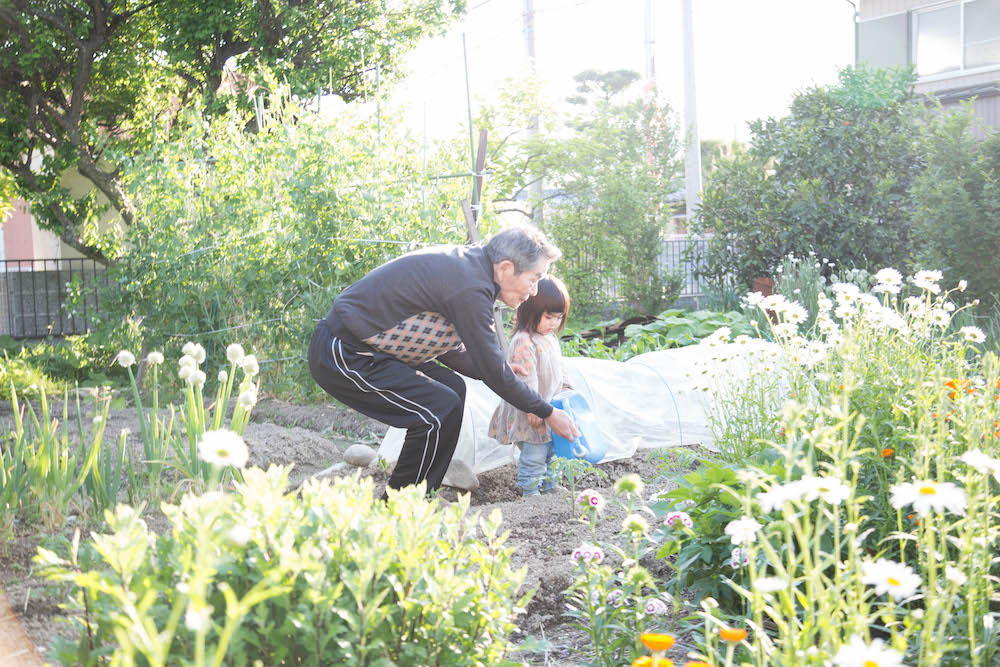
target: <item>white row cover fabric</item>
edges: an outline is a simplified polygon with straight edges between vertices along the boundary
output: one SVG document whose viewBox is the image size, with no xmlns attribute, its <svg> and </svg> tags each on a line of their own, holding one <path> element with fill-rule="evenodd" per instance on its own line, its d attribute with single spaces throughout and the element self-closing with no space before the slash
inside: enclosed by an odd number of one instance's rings
<svg viewBox="0 0 1000 667">
<path fill-rule="evenodd" d="M 778 347 L 755 339 L 752 344 L 696 345 L 647 353 L 624 362 L 578 357 L 564 358 L 572 384 L 587 400 L 594 412 L 607 446 L 604 462 L 630 458 L 638 450 L 697 444 L 712 449 L 712 434 L 705 409 L 711 409 L 711 391 L 704 391 L 707 376 L 726 382 L 740 382 L 753 365 L 745 363 L 746 352 Z M 480 381 L 466 378 L 467 394 L 463 425 L 454 457 L 470 466 L 474 472 L 481 473 L 516 461 L 517 447 L 502 444 L 488 436 L 489 421 L 501 399 Z M 398 459 L 405 433 L 403 429 L 389 428 L 377 453 L 390 464 Z"/>
</svg>

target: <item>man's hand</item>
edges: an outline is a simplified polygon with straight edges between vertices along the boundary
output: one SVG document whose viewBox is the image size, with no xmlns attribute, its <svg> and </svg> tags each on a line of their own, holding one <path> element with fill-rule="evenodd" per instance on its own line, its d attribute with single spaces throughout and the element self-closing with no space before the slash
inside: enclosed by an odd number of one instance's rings
<svg viewBox="0 0 1000 667">
<path fill-rule="evenodd" d="M 508 364 L 511 369 L 516 375 L 525 376 L 529 375 L 528 371 L 520 364 L 511 362 L 508 362 Z"/>
<path fill-rule="evenodd" d="M 558 435 L 570 441 L 574 440 L 581 433 L 568 413 L 560 409 L 556 408 L 552 413 L 545 421 L 552 430 Z"/>
</svg>

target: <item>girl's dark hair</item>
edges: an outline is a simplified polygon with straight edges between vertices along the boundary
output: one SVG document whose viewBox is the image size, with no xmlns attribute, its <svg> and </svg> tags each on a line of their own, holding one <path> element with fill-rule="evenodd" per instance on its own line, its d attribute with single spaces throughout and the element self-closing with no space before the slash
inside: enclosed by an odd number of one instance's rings
<svg viewBox="0 0 1000 667">
<path fill-rule="evenodd" d="M 561 332 L 565 326 L 571 300 L 564 284 L 558 277 L 548 276 L 539 281 L 536 294 L 521 304 L 517 310 L 515 320 L 514 331 L 524 331 L 535 333 L 544 313 L 559 313 L 563 314 L 563 320 L 556 331 Z"/>
</svg>

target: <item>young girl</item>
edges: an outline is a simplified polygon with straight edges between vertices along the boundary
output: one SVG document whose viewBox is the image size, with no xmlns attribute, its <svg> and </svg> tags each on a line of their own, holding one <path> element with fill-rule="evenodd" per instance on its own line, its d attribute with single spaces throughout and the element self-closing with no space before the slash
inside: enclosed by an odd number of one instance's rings
<svg viewBox="0 0 1000 667">
<path fill-rule="evenodd" d="M 508 353 L 508 361 L 521 365 L 528 375 L 518 377 L 538 392 L 544 400 L 549 400 L 562 389 L 570 388 L 562 362 L 559 338 L 555 335 L 564 328 L 570 301 L 565 285 L 557 277 L 546 277 L 538 283 L 536 294 L 521 304 L 516 313 L 515 329 Z M 555 488 L 552 476 L 553 442 L 550 430 L 538 416 L 519 411 L 508 403 L 500 403 L 493 416 L 489 428 L 489 436 L 505 444 L 516 443 L 520 451 L 518 485 L 525 496 L 551 492 Z"/>
</svg>

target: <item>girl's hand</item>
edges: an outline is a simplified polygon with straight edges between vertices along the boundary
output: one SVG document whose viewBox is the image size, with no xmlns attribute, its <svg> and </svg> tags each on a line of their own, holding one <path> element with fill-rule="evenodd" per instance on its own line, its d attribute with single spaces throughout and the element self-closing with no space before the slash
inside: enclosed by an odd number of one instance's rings
<svg viewBox="0 0 1000 667">
<path fill-rule="evenodd" d="M 514 373 L 521 376 L 528 376 L 529 372 L 520 364 L 512 362 L 508 362 L 509 366 Z"/>
<path fill-rule="evenodd" d="M 536 415 L 528 412 L 527 417 L 528 423 L 532 426 L 537 427 L 542 425 L 544 421 L 543 419 Z"/>
</svg>

